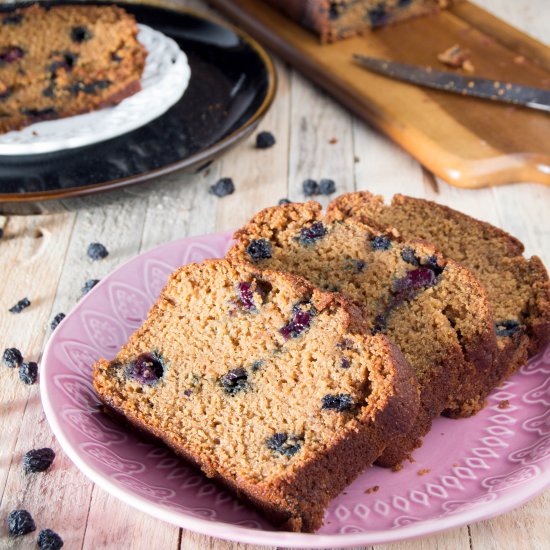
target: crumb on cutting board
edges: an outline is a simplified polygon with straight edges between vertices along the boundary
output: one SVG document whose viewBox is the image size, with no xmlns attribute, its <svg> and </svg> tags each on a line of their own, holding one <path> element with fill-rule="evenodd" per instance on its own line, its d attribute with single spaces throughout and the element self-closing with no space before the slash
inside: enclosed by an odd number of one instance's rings
<svg viewBox="0 0 550 550">
<path fill-rule="evenodd" d="M 437 55 L 437 59 L 444 64 L 453 68 L 460 68 L 470 73 L 473 73 L 475 69 L 470 59 L 470 51 L 461 47 L 457 43 L 443 52 Z"/>
</svg>

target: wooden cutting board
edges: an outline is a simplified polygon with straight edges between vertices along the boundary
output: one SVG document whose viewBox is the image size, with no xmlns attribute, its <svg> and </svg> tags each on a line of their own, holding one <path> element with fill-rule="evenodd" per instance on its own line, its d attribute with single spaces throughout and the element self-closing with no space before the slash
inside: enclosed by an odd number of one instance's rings
<svg viewBox="0 0 550 550">
<path fill-rule="evenodd" d="M 437 59 L 437 54 L 456 44 L 470 50 L 476 76 L 550 89 L 550 49 L 544 45 L 473 4 L 464 2 L 436 15 L 419 18 L 329 45 L 321 45 L 316 35 L 302 28 L 260 0 L 209 0 L 213 5 L 265 45 L 339 100 L 350 109 L 377 127 L 399 144 L 431 171 L 449 183 L 457 186 L 471 188 L 522 181 L 535 181 L 550 185 L 550 114 L 523 108 L 431 90 L 400 82 L 369 72 L 351 62 L 352 54 L 359 53 L 447 70 Z"/>
</svg>

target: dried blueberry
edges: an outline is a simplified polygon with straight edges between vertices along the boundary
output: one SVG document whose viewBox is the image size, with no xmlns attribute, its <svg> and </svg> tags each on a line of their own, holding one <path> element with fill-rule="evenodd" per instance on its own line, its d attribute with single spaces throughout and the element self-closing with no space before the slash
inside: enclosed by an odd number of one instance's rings
<svg viewBox="0 0 550 550">
<path fill-rule="evenodd" d="M 240 391 L 249 389 L 248 376 L 246 370 L 242 367 L 240 368 L 232 369 L 224 375 L 219 378 L 219 381 L 226 393 L 230 395 L 234 395 Z"/>
<path fill-rule="evenodd" d="M 23 361 L 23 357 L 20 351 L 16 348 L 5 348 L 2 358 L 5 365 L 10 368 L 14 368 L 19 366 Z"/>
<path fill-rule="evenodd" d="M 247 253 L 254 262 L 264 259 L 271 258 L 271 243 L 266 239 L 255 239 L 250 242 L 246 249 Z"/>
<path fill-rule="evenodd" d="M 404 276 L 394 281 L 394 292 L 398 293 L 411 290 L 417 290 L 431 286 L 435 283 L 436 276 L 433 270 L 426 267 L 419 267 L 419 268 L 408 271 Z"/>
<path fill-rule="evenodd" d="M 252 283 L 246 282 L 239 282 L 237 285 L 239 305 L 243 308 L 248 311 L 252 311 L 256 309 L 253 296 Z"/>
<path fill-rule="evenodd" d="M 36 526 L 31 514 L 26 510 L 20 509 L 22 510 L 14 510 L 9 514 L 7 519 L 9 535 L 13 537 L 25 535 L 35 530 Z"/>
<path fill-rule="evenodd" d="M 26 108 L 20 108 L 21 113 L 26 116 L 38 119 L 43 119 L 50 118 L 56 115 L 57 112 L 55 108 L 51 107 L 42 109 Z"/>
<path fill-rule="evenodd" d="M 325 236 L 327 233 L 326 227 L 320 222 L 314 222 L 310 227 L 302 228 L 297 238 L 303 246 L 311 245 L 311 244 Z"/>
<path fill-rule="evenodd" d="M 31 305 L 31 304 L 30 300 L 26 297 L 17 302 L 17 304 L 16 304 L 9 309 L 10 314 L 11 313 L 18 314 Z"/>
<path fill-rule="evenodd" d="M 83 26 L 76 26 L 71 29 L 70 35 L 72 40 L 77 43 L 81 43 L 85 41 L 90 40 L 93 36 L 90 30 Z"/>
<path fill-rule="evenodd" d="M 260 149 L 264 149 L 272 147 L 276 142 L 275 138 L 272 133 L 265 131 L 261 131 L 263 132 L 258 133 L 256 137 L 256 147 Z"/>
<path fill-rule="evenodd" d="M 112 54 L 111 52 L 111 60 L 115 62 L 119 62 L 122 61 L 123 58 L 119 55 L 118 54 L 113 52 Z"/>
<path fill-rule="evenodd" d="M 279 454 L 290 457 L 296 454 L 301 448 L 304 441 L 303 437 L 284 433 L 276 433 L 265 441 L 267 446 L 275 454 Z"/>
<path fill-rule="evenodd" d="M 84 285 L 81 290 L 82 294 L 84 295 L 88 293 L 91 290 L 98 284 L 100 280 L 98 279 L 89 279 L 87 280 L 86 280 Z"/>
<path fill-rule="evenodd" d="M 12 63 L 24 57 L 25 53 L 23 49 L 17 46 L 11 46 L 3 49 L 0 53 L 0 65 L 6 63 Z"/>
<path fill-rule="evenodd" d="M 38 366 L 36 362 L 23 362 L 19 368 L 19 377 L 22 382 L 28 385 L 32 385 L 36 382 L 38 373 Z"/>
<path fill-rule="evenodd" d="M 387 237 L 383 235 L 378 235 L 380 236 L 375 236 L 371 241 L 371 247 L 375 250 L 387 250 L 392 247 L 391 246 L 391 240 Z"/>
<path fill-rule="evenodd" d="M 287 340 L 291 338 L 296 338 L 310 326 L 312 316 L 316 314 L 314 306 L 308 302 L 296 304 L 293 308 L 293 313 L 290 322 L 279 330 L 280 334 Z"/>
<path fill-rule="evenodd" d="M 318 182 L 312 179 L 305 179 L 302 184 L 303 192 L 305 196 L 309 196 L 318 195 L 319 193 L 319 187 Z"/>
<path fill-rule="evenodd" d="M 190 397 L 188 396 L 192 395 L 192 391 L 193 392 L 192 389 L 189 388 L 187 389 L 183 392 L 185 396 Z"/>
<path fill-rule="evenodd" d="M 12 14 L 14 15 L 9 15 L 4 17 L 2 20 L 2 24 L 5 25 L 18 25 L 22 23 L 23 19 L 23 14 Z"/>
<path fill-rule="evenodd" d="M 50 85 L 42 90 L 42 95 L 45 97 L 51 98 L 52 97 L 55 95 L 55 89 L 53 85 Z"/>
<path fill-rule="evenodd" d="M 385 331 L 387 327 L 387 318 L 385 314 L 379 314 L 375 316 L 373 326 L 370 332 L 374 335 Z"/>
<path fill-rule="evenodd" d="M 227 177 L 225 177 L 220 179 L 214 184 L 210 188 L 209 192 L 214 195 L 218 197 L 223 197 L 229 195 L 233 193 L 235 189 L 234 183 L 232 179 Z"/>
<path fill-rule="evenodd" d="M 34 449 L 26 453 L 23 458 L 23 466 L 25 473 L 29 474 L 30 473 L 44 472 L 50 467 L 55 457 L 55 452 L 50 448 L 42 448 L 40 449 Z"/>
<path fill-rule="evenodd" d="M 58 550 L 63 547 L 64 544 L 63 541 L 59 535 L 53 531 L 49 529 L 44 530 L 40 531 L 37 541 L 38 547 L 42 550 Z"/>
<path fill-rule="evenodd" d="M 343 357 L 341 361 L 341 368 L 345 369 L 349 369 L 351 367 L 351 363 L 348 358 Z"/>
<path fill-rule="evenodd" d="M 50 324 L 51 330 L 55 330 L 59 324 L 66 316 L 64 313 L 58 313 L 54 318 Z"/>
<path fill-rule="evenodd" d="M 75 96 L 80 93 L 91 94 L 96 94 L 98 90 L 106 89 L 112 85 L 112 81 L 106 79 L 98 80 L 87 83 L 82 81 L 78 81 L 65 88 Z"/>
<path fill-rule="evenodd" d="M 369 20 L 372 26 L 375 27 L 381 26 L 387 23 L 389 18 L 385 8 L 385 1 L 382 1 L 376 6 L 368 11 L 367 14 Z"/>
<path fill-rule="evenodd" d="M 87 249 L 87 253 L 88 257 L 94 261 L 98 260 L 103 259 L 108 256 L 109 253 L 107 249 L 103 244 L 96 242 L 89 244 Z"/>
<path fill-rule="evenodd" d="M 328 195 L 334 193 L 336 190 L 336 185 L 333 179 L 324 178 L 320 180 L 319 185 L 319 189 L 320 193 L 324 195 Z"/>
<path fill-rule="evenodd" d="M 279 206 L 280 205 L 291 204 L 292 202 L 287 198 L 283 198 L 278 201 Z"/>
<path fill-rule="evenodd" d="M 346 260 L 347 266 L 346 264 L 346 269 L 352 269 L 358 273 L 362 272 L 365 268 L 367 266 L 366 262 L 362 260 L 354 259 L 350 258 Z"/>
<path fill-rule="evenodd" d="M 407 246 L 402 249 L 401 255 L 402 259 L 406 262 L 413 265 L 418 266 L 420 262 L 412 248 Z"/>
<path fill-rule="evenodd" d="M 339 394 L 333 395 L 329 394 L 322 397 L 322 409 L 327 410 L 333 410 L 339 412 L 345 411 L 349 410 L 353 408 L 353 400 L 351 396 L 347 394 Z"/>
<path fill-rule="evenodd" d="M 500 337 L 507 337 L 511 336 L 520 330 L 521 326 L 519 322 L 514 320 L 505 320 L 503 321 L 499 321 L 495 323 L 496 335 Z"/>
<path fill-rule="evenodd" d="M 429 256 L 422 264 L 422 266 L 432 270 L 436 276 L 438 276 L 446 269 L 438 264 L 438 260 L 436 256 Z"/>
<path fill-rule="evenodd" d="M 141 354 L 127 367 L 126 374 L 128 377 L 136 380 L 143 384 L 150 385 L 157 383 L 164 373 L 164 365 L 158 354 L 146 352 Z"/>
</svg>

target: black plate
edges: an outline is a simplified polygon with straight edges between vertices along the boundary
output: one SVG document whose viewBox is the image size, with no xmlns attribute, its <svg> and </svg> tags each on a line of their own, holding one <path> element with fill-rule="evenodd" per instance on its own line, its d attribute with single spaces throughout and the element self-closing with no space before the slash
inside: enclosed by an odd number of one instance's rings
<svg viewBox="0 0 550 550">
<path fill-rule="evenodd" d="M 276 76 L 273 64 L 267 53 L 252 39 L 239 30 L 203 15 L 162 2 L 156 5 L 137 3 L 116 3 L 135 16 L 138 22 L 146 24 L 174 39 L 189 58 L 191 77 L 189 86 L 182 98 L 162 116 L 138 129 L 119 137 L 88 146 L 48 154 L 21 156 L 0 156 L 0 212 L 23 212 L 39 201 L 63 198 L 111 189 L 148 180 L 178 169 L 197 169 L 251 132 L 269 108 L 275 92 Z M 76 2 L 46 2 L 46 6 Z M 10 11 L 4 6 L 0 11 Z"/>
</svg>

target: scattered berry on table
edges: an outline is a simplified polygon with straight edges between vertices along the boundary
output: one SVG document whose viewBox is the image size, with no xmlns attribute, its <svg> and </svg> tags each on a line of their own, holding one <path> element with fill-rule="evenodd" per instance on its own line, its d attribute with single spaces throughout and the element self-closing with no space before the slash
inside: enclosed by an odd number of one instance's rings
<svg viewBox="0 0 550 550">
<path fill-rule="evenodd" d="M 92 243 L 88 246 L 87 253 L 88 257 L 95 261 L 106 258 L 109 253 L 107 249 L 103 244 L 95 242 L 96 243 Z"/>
<path fill-rule="evenodd" d="M 84 295 L 86 294 L 96 286 L 100 281 L 99 279 L 87 279 L 85 283 L 81 290 L 82 294 Z"/>
<path fill-rule="evenodd" d="M 263 132 L 258 133 L 256 137 L 256 147 L 260 149 L 264 149 L 272 147 L 276 142 L 275 138 L 272 133 L 265 131 L 261 131 Z"/>
<path fill-rule="evenodd" d="M 51 330 L 55 330 L 59 324 L 66 316 L 65 314 L 61 312 L 56 315 L 50 324 Z"/>
<path fill-rule="evenodd" d="M 254 262 L 264 259 L 271 258 L 271 244 L 268 240 L 264 239 L 255 239 L 250 242 L 246 249 L 247 253 Z"/>
<path fill-rule="evenodd" d="M 287 198 L 283 198 L 278 201 L 279 206 L 280 205 L 291 204 L 292 202 Z"/>
<path fill-rule="evenodd" d="M 64 544 L 63 541 L 59 535 L 53 531 L 49 529 L 44 530 L 40 531 L 37 541 L 38 547 L 42 550 L 58 550 L 63 547 Z"/>
<path fill-rule="evenodd" d="M 319 187 L 318 182 L 312 179 L 305 179 L 302 184 L 303 192 L 305 196 L 309 196 L 318 195 L 319 193 Z"/>
<path fill-rule="evenodd" d="M 322 178 L 319 183 L 319 187 L 320 193 L 324 195 L 328 195 L 334 193 L 336 190 L 336 185 L 334 181 L 334 180 L 326 178 Z"/>
<path fill-rule="evenodd" d="M 17 314 L 21 313 L 24 309 L 30 306 L 31 304 L 30 300 L 26 297 L 17 302 L 14 306 L 9 309 L 9 312 L 16 314 Z"/>
<path fill-rule="evenodd" d="M 220 179 L 214 184 L 210 187 L 210 193 L 218 197 L 223 197 L 229 195 L 233 193 L 235 189 L 234 183 L 232 179 L 227 177 L 225 177 Z"/>
<path fill-rule="evenodd" d="M 35 530 L 36 526 L 31 514 L 26 510 L 13 510 L 7 517 L 9 535 L 13 537 L 25 535 Z"/>
<path fill-rule="evenodd" d="M 322 409 L 329 410 L 333 410 L 339 412 L 350 410 L 353 406 L 353 400 L 351 396 L 347 394 L 340 394 L 334 395 L 328 394 L 330 395 L 325 395 L 322 399 Z"/>
<path fill-rule="evenodd" d="M 22 382 L 28 385 L 32 385 L 36 382 L 38 373 L 38 366 L 36 362 L 23 362 L 19 368 L 19 377 Z"/>
<path fill-rule="evenodd" d="M 23 458 L 23 466 L 25 473 L 29 474 L 30 473 L 44 472 L 50 467 L 55 457 L 55 452 L 50 448 L 42 448 L 40 449 L 34 449 L 26 453 Z"/>
<path fill-rule="evenodd" d="M 18 367 L 23 361 L 23 357 L 20 351 L 16 348 L 6 348 L 2 356 L 3 362 L 7 367 L 12 368 Z"/>
</svg>

